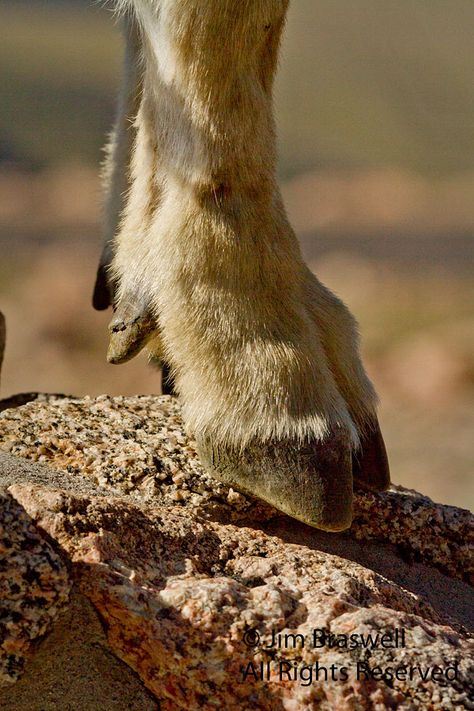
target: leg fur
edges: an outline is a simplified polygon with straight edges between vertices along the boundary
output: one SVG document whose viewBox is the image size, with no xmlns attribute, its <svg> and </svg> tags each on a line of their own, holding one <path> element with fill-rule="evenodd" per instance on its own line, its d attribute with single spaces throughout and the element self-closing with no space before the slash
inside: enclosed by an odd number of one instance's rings
<svg viewBox="0 0 474 711">
<path fill-rule="evenodd" d="M 150 117 L 148 98 L 143 95 L 135 121 L 135 137 L 132 149 L 130 168 L 131 185 L 123 211 L 119 230 L 114 243 L 114 253 L 111 272 L 113 280 L 116 284 L 116 311 L 110 325 L 111 337 L 107 359 L 112 363 L 120 363 L 130 359 L 139 352 L 148 341 L 158 339 L 156 320 L 151 312 L 150 297 L 153 274 L 148 270 L 151 263 L 150 253 L 153 248 L 153 243 L 148 234 L 153 214 L 159 203 L 161 189 L 158 182 L 156 143 Z M 157 357 L 157 343 L 155 343 L 155 357 Z"/>
<path fill-rule="evenodd" d="M 141 86 L 139 65 L 140 61 L 140 44 L 137 24 L 132 18 L 128 17 L 123 21 L 126 44 L 122 90 L 116 123 L 106 149 L 106 156 L 103 169 L 103 177 L 107 195 L 106 204 L 104 245 L 99 264 L 93 295 L 93 307 L 98 310 L 105 310 L 114 303 L 114 285 L 108 272 L 113 256 L 114 242 L 130 181 L 129 168 L 134 136 L 133 121 L 138 109 Z"/>
<path fill-rule="evenodd" d="M 132 151 L 130 191 L 116 243 L 112 272 L 118 284 L 118 328 L 112 336 L 113 357 L 133 354 L 130 324 L 138 313 L 137 348 L 150 336 L 149 351 L 169 361 L 182 402 L 185 421 L 197 440 L 202 461 L 211 473 L 235 488 L 258 495 L 298 519 L 327 530 L 339 530 L 351 524 L 353 455 L 358 478 L 376 489 L 387 474 L 378 476 L 375 463 L 381 450 L 375 412 L 375 394 L 360 361 L 355 322 L 341 302 L 316 280 L 303 262 L 295 235 L 287 221 L 275 177 L 275 147 L 271 100 L 272 82 L 288 0 L 262 0 L 252 3 L 237 3 L 233 0 L 134 0 L 144 59 L 143 94 L 136 122 L 136 136 Z M 119 342 L 122 324 L 126 343 Z"/>
<path fill-rule="evenodd" d="M 136 258 L 136 242 L 141 239 L 158 198 L 154 185 L 154 178 L 156 170 L 156 152 L 152 134 L 146 118 L 146 102 L 143 98 L 143 78 L 144 72 L 140 33 L 140 29 L 133 15 L 128 15 L 123 19 L 126 50 L 123 88 L 117 121 L 106 151 L 104 174 L 107 189 L 105 242 L 99 265 L 93 299 L 93 306 L 100 311 L 114 305 L 115 314 L 109 326 L 111 337 L 107 359 L 114 364 L 125 362 L 135 356 L 149 341 L 153 339 L 155 352 L 159 350 L 159 338 L 156 331 L 156 323 L 150 311 L 147 297 L 142 288 L 142 277 L 138 278 L 135 271 L 122 268 L 122 263 L 139 265 L 140 259 Z M 128 280 L 122 279 L 122 273 L 128 276 Z M 115 272 L 112 267 L 115 261 L 116 265 Z"/>
</svg>

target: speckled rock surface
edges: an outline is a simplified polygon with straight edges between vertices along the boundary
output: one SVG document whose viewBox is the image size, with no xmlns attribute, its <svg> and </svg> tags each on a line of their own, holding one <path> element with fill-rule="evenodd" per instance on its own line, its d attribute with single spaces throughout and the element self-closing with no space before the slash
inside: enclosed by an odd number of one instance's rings
<svg viewBox="0 0 474 711">
<path fill-rule="evenodd" d="M 77 399 L 52 396 L 41 396 L 21 407 L 8 409 L 0 413 L 0 451 L 54 467 L 59 470 L 86 477 L 96 485 L 122 495 L 129 495 L 140 501 L 152 501 L 166 506 L 179 504 L 226 518 L 244 518 L 247 510 L 252 518 L 274 516 L 274 510 L 228 489 L 205 474 L 196 454 L 193 441 L 186 436 L 177 401 L 169 396 L 128 398 L 101 396 L 95 399 Z"/>
<path fill-rule="evenodd" d="M 318 551 L 309 537 L 306 545 L 295 544 L 256 528 L 242 527 L 192 517 L 184 508 L 140 507 L 121 499 L 83 497 L 18 483 L 10 487 L 11 494 L 54 540 L 72 563 L 76 583 L 104 620 L 111 649 L 134 670 L 166 709 L 233 708 L 281 709 L 424 708 L 466 708 L 474 674 L 473 649 L 460 618 L 470 613 L 456 610 L 455 595 L 462 596 L 465 584 L 449 585 L 450 611 L 444 611 L 422 595 L 407 590 L 357 562 Z M 313 648 L 312 637 L 314 630 L 327 629 L 333 634 L 361 634 L 405 630 L 404 646 L 397 649 L 363 649 Z M 395 667 L 412 669 L 415 678 L 392 681 L 357 679 L 357 665 L 367 663 L 376 675 Z M 436 665 L 456 679 L 421 682 L 417 667 L 425 674 Z M 310 668 L 319 669 L 320 682 L 306 686 Z M 306 646 L 294 648 L 289 635 L 302 635 Z M 278 642 L 271 647 L 272 634 Z"/>
<path fill-rule="evenodd" d="M 0 489 L 0 688 L 17 680 L 23 672 L 26 661 L 32 650 L 33 642 L 45 634 L 60 611 L 65 605 L 68 599 L 70 584 L 66 567 L 60 557 L 46 540 L 42 537 L 21 505 L 5 490 Z"/>
<path fill-rule="evenodd" d="M 435 504 L 416 493 L 396 490 L 377 496 L 358 496 L 354 526 L 344 534 L 328 534 L 309 528 L 206 477 L 184 432 L 176 402 L 169 398 L 104 398 L 80 400 L 44 397 L 18 408 L 4 410 L 0 418 L 0 478 L 10 497 L 34 524 L 37 535 L 50 543 L 68 567 L 78 595 L 89 601 L 102 621 L 111 652 L 135 672 L 140 683 L 162 709 L 255 709 L 297 711 L 324 709 L 471 709 L 474 686 L 474 647 L 469 633 L 474 630 L 474 595 L 469 581 L 473 560 L 473 518 L 468 512 Z M 20 694 L 22 681 L 9 687 L 8 711 L 30 711 Z M 61 708 L 94 709 L 76 698 L 76 706 L 63 702 Z M 102 694 L 100 709 L 118 708 Z M 41 709 L 58 708 L 43 702 Z M 333 635 L 322 640 L 323 630 Z"/>
<path fill-rule="evenodd" d="M 130 398 L 104 396 L 80 399 L 41 395 L 25 405 L 0 412 L 0 451 L 46 465 L 92 484 L 117 495 L 129 495 L 133 500 L 169 506 L 179 505 L 200 515 L 231 522 L 267 521 L 281 514 L 268 505 L 231 490 L 205 473 L 197 457 L 193 441 L 187 437 L 176 400 L 168 396 L 157 397 L 141 396 Z M 405 556 L 431 563 L 451 576 L 474 582 L 474 531 L 472 514 L 459 508 L 438 505 L 416 492 L 394 487 L 392 491 L 380 495 L 362 494 L 356 498 L 354 523 L 349 536 L 361 540 L 378 540 L 395 544 Z"/>
<path fill-rule="evenodd" d="M 159 702 L 147 689 L 132 669 L 111 652 L 106 634 L 96 611 L 88 599 L 73 588 L 69 604 L 52 624 L 48 635 L 29 660 L 25 672 L 16 683 L 0 689 L 0 710 L 5 711 L 123 711 L 159 711 Z"/>
</svg>

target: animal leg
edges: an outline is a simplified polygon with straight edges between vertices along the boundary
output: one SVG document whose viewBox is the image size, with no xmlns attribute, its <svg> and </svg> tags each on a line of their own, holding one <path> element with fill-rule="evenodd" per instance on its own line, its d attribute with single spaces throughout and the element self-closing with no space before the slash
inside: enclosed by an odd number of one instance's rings
<svg viewBox="0 0 474 711">
<path fill-rule="evenodd" d="M 157 176 L 156 143 L 154 139 L 147 98 L 143 95 L 135 122 L 136 133 L 131 158 L 131 185 L 124 209 L 119 231 L 115 240 L 115 247 L 111 270 L 112 277 L 116 285 L 114 316 L 109 325 L 110 338 L 107 358 L 110 363 L 117 364 L 130 360 L 152 339 L 158 340 L 158 326 L 151 308 L 151 284 L 154 275 L 149 273 L 150 255 L 152 248 L 152 241 L 149 236 L 149 228 L 160 198 L 160 189 Z M 158 351 L 155 347 L 155 358 Z"/>
<path fill-rule="evenodd" d="M 140 352 L 153 338 L 156 342 L 154 351 L 159 351 L 156 321 L 151 313 L 146 285 L 138 267 L 134 269 L 130 260 L 123 270 L 123 259 L 141 261 L 140 248 L 141 240 L 146 246 L 146 231 L 150 216 L 157 203 L 157 191 L 155 187 L 156 152 L 147 118 L 144 98 L 144 70 L 142 58 L 141 35 L 137 22 L 130 14 L 124 20 L 126 44 L 125 64 L 122 95 L 119 108 L 119 113 L 107 151 L 104 173 L 107 189 L 105 242 L 98 269 L 93 298 L 93 306 L 100 311 L 113 305 L 114 315 L 109 325 L 110 339 L 107 358 L 110 363 L 119 364 L 128 361 Z"/>
<path fill-rule="evenodd" d="M 210 473 L 234 488 L 258 496 L 304 523 L 333 532 L 350 526 L 352 515 L 352 458 L 359 445 L 371 449 L 365 438 L 375 411 L 375 397 L 358 358 L 353 323 L 338 300 L 309 278 L 295 236 L 287 221 L 275 178 L 275 153 L 271 93 L 280 36 L 288 3 L 284 0 L 261 0 L 257 3 L 237 3 L 233 0 L 176 0 L 161 4 L 134 3 L 143 33 L 145 64 L 145 88 L 137 120 L 137 135 L 132 158 L 132 183 L 112 267 L 118 283 L 117 300 L 127 334 L 134 316 L 126 311 L 126 304 L 142 304 L 160 326 L 161 345 L 174 374 L 188 431 L 195 436 L 201 461 Z M 376 486 L 367 473 L 367 456 L 362 479 Z M 160 165 L 149 159 L 159 153 Z M 119 347 L 119 358 L 128 348 Z"/>
</svg>

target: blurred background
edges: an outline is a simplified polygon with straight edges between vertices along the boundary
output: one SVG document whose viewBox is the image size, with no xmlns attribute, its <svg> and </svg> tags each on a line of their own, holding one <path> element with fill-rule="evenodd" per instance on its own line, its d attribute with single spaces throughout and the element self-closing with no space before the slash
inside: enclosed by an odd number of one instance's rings
<svg viewBox="0 0 474 711">
<path fill-rule="evenodd" d="M 380 418 L 389 453 L 394 481 L 424 492 L 436 500 L 473 509 L 474 427 L 474 77 L 473 0 L 384 0 L 293 0 L 281 59 L 275 104 L 279 131 L 281 183 L 286 205 L 307 259 L 321 280 L 342 297 L 359 320 L 365 363 L 381 397 Z M 2 397 L 25 391 L 59 392 L 76 395 L 158 393 L 161 381 L 142 356 L 124 366 L 109 366 L 105 361 L 109 314 L 92 311 L 91 296 L 101 239 L 101 195 L 98 177 L 104 139 L 112 124 L 122 56 L 120 34 L 109 5 L 79 0 L 3 0 L 0 11 L 0 307 L 7 319 L 7 349 L 2 379 Z"/>
</svg>

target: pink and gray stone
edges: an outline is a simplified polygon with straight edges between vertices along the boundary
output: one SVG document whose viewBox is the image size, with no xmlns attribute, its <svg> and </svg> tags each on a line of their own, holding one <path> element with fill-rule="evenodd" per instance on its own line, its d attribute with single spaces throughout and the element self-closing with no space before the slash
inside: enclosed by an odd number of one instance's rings
<svg viewBox="0 0 474 711">
<path fill-rule="evenodd" d="M 184 431 L 176 400 L 166 397 L 76 399 L 42 396 L 20 407 L 5 409 L 0 415 L 0 477 L 2 487 L 0 581 L 0 710 L 25 711 L 56 709 L 260 709 L 293 711 L 319 709 L 472 709 L 474 671 L 473 518 L 469 512 L 436 504 L 415 492 L 395 488 L 383 494 L 359 494 L 352 529 L 332 535 L 305 526 L 252 499 L 226 488 L 205 474 Z"/>
</svg>

